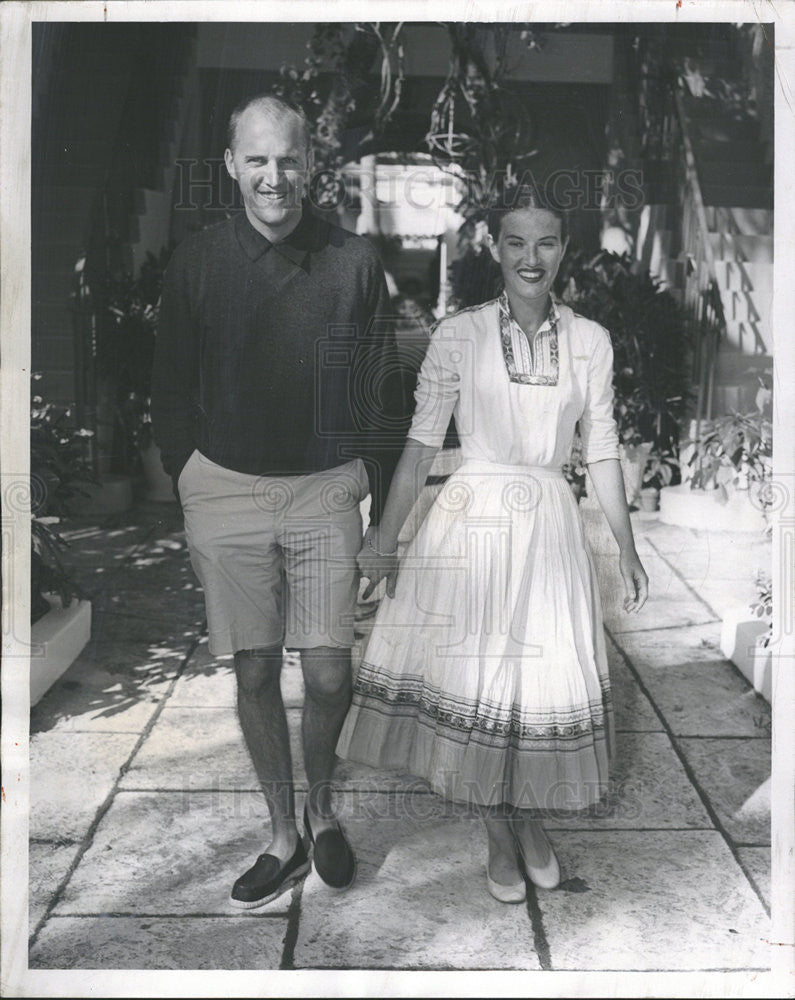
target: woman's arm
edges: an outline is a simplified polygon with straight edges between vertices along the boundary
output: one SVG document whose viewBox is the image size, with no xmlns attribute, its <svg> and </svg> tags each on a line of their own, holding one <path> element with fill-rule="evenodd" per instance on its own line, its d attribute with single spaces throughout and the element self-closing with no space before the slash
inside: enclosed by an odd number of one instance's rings
<svg viewBox="0 0 795 1000">
<path fill-rule="evenodd" d="M 382 578 L 387 577 L 387 596 L 394 597 L 397 574 L 397 541 L 400 530 L 417 500 L 424 485 L 438 447 L 424 444 L 409 437 L 404 448 L 394 474 L 380 523 L 368 529 L 357 561 L 361 571 L 370 581 L 362 596 L 368 598 Z"/>
<path fill-rule="evenodd" d="M 618 459 L 603 459 L 589 464 L 588 468 L 598 499 L 620 551 L 619 560 L 620 569 L 625 585 L 624 609 L 629 612 L 638 612 L 646 602 L 648 595 L 648 578 L 637 554 L 627 504 L 623 477 Z"/>
</svg>

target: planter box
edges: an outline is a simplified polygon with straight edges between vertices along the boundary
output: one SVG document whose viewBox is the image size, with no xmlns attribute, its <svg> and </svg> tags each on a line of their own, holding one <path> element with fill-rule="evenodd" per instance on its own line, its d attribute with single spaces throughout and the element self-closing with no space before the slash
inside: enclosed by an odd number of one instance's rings
<svg viewBox="0 0 795 1000">
<path fill-rule="evenodd" d="M 67 609 L 63 607 L 58 595 L 45 595 L 52 609 L 31 627 L 30 688 L 30 706 L 35 705 L 56 680 L 64 673 L 80 653 L 90 638 L 91 628 L 91 605 L 89 601 L 73 601 Z"/>
<path fill-rule="evenodd" d="M 717 491 L 692 490 L 687 484 L 664 487 L 660 492 L 660 520 L 665 523 L 698 530 L 744 532 L 763 532 L 768 525 L 760 509 L 752 503 L 748 490 L 736 490 L 730 494 L 727 502 L 721 504 L 716 497 Z"/>
<path fill-rule="evenodd" d="M 768 630 L 768 621 L 757 618 L 750 618 L 748 606 L 739 606 L 725 616 L 722 623 L 720 645 L 723 655 L 734 663 L 757 692 L 770 702 L 772 691 L 772 649 L 760 646 L 760 641 Z"/>
</svg>

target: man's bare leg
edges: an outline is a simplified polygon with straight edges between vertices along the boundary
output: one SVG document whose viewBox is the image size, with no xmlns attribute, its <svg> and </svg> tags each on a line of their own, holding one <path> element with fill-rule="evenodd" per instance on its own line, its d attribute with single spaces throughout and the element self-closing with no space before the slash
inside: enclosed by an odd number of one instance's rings
<svg viewBox="0 0 795 1000">
<path fill-rule="evenodd" d="M 316 834 L 335 825 L 330 784 L 336 757 L 335 751 L 338 738 L 351 701 L 352 688 L 350 648 L 318 647 L 300 651 L 305 688 L 305 697 L 302 725 L 302 736 L 306 770 L 309 787 L 307 806 L 312 829 Z"/>
<path fill-rule="evenodd" d="M 282 666 L 282 650 L 281 646 L 240 651 L 234 657 L 237 680 L 237 704 L 240 723 L 248 750 L 256 771 L 271 816 L 272 838 L 264 853 L 272 854 L 281 861 L 287 861 L 294 853 L 298 839 L 295 817 L 292 765 L 287 720 L 280 689 L 280 678 Z"/>
</svg>

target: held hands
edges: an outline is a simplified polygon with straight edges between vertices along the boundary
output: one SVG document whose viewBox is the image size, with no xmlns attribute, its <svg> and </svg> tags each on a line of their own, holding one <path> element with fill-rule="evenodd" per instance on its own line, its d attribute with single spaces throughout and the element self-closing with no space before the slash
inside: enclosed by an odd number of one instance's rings
<svg viewBox="0 0 795 1000">
<path fill-rule="evenodd" d="M 646 602 L 648 595 L 648 578 L 636 552 L 633 548 L 630 552 L 621 552 L 619 563 L 621 574 L 624 581 L 626 594 L 623 604 L 624 610 L 630 613 L 638 613 Z"/>
<path fill-rule="evenodd" d="M 362 575 L 370 581 L 368 585 L 362 594 L 362 599 L 367 599 L 373 592 L 380 581 L 386 577 L 386 593 L 390 598 L 394 597 L 398 568 L 398 562 L 397 553 L 389 550 L 395 546 L 386 546 L 379 538 L 379 533 L 377 527 L 371 527 L 366 532 L 362 548 L 357 558 L 357 562 Z"/>
</svg>

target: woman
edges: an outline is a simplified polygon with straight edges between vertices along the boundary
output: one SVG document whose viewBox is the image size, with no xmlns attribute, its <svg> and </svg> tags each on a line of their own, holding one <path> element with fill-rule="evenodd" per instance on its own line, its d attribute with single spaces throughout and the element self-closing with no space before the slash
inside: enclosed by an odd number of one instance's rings
<svg viewBox="0 0 795 1000">
<path fill-rule="evenodd" d="M 524 873 L 540 888 L 554 888 L 560 881 L 559 864 L 538 817 L 546 812 L 580 810 L 595 804 L 606 792 L 613 725 L 601 613 L 595 576 L 575 499 L 560 469 L 569 456 L 577 422 L 592 483 L 619 546 L 627 612 L 638 612 L 647 598 L 648 579 L 636 552 L 619 463 L 612 388 L 612 348 L 606 330 L 553 300 L 550 292 L 566 247 L 565 215 L 542 200 L 535 190 L 519 189 L 509 204 L 489 214 L 489 247 L 503 274 L 504 292 L 496 299 L 437 322 L 418 380 L 416 412 L 379 526 L 368 531 L 358 563 L 371 588 L 386 576 L 387 588 L 354 688 L 354 699 L 337 747 L 339 755 L 378 767 L 399 767 L 424 778 L 443 796 L 479 806 L 488 834 L 487 886 L 494 897 L 508 903 L 525 899 Z M 446 483 L 397 569 L 397 536 L 417 498 L 454 412 L 464 464 Z"/>
</svg>

